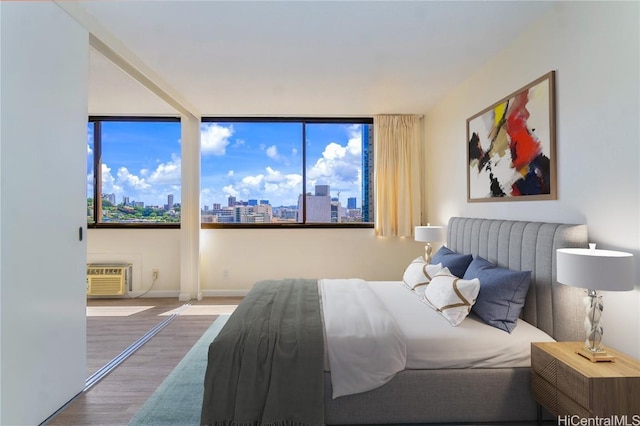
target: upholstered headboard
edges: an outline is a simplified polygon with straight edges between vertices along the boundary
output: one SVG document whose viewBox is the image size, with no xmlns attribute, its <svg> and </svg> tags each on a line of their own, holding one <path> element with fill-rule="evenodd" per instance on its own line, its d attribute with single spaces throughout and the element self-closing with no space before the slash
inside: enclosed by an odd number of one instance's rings
<svg viewBox="0 0 640 426">
<path fill-rule="evenodd" d="M 584 336 L 583 322 L 584 318 L 584 308 L 582 304 L 583 290 L 556 283 L 556 249 L 567 247 L 587 247 L 588 241 L 586 225 L 579 225 L 455 217 L 449 220 L 447 231 L 447 246 L 458 253 L 478 255 L 493 263 L 510 269 L 531 271 L 531 283 L 522 315 L 523 319 L 544 331 L 559 341 L 575 341 L 582 340 Z"/>
</svg>

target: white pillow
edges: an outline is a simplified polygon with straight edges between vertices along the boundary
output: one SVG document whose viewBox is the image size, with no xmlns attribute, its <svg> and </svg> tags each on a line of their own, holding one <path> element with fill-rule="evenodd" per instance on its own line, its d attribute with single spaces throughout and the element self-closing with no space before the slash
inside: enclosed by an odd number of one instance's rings
<svg viewBox="0 0 640 426">
<path fill-rule="evenodd" d="M 442 264 L 427 264 L 423 257 L 418 257 L 412 261 L 404 271 L 403 279 L 403 283 L 410 289 L 417 292 L 422 295 L 424 292 L 424 287 L 430 282 L 432 277 L 436 275 L 442 268 Z"/>
<path fill-rule="evenodd" d="M 445 267 L 432 278 L 424 293 L 424 298 L 428 305 L 438 312 L 454 326 L 459 325 L 466 317 L 470 312 L 472 307 L 475 302 L 479 292 L 480 286 L 480 281 L 476 278 L 469 280 L 462 279 L 455 276 Z"/>
</svg>

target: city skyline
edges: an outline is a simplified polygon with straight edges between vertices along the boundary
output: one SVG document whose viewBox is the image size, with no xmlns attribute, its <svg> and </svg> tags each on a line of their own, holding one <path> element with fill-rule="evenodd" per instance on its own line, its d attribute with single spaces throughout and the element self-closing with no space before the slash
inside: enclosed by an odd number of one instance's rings
<svg viewBox="0 0 640 426">
<path fill-rule="evenodd" d="M 213 209 L 215 205 L 219 205 L 223 207 L 232 207 L 231 200 L 235 203 L 249 206 L 263 204 L 272 206 L 276 208 L 296 208 L 297 204 L 274 206 L 269 200 L 261 199 L 251 199 L 245 200 L 230 196 L 227 199 L 227 203 L 217 202 L 202 205 L 201 210 Z M 108 194 L 102 192 L 101 199 L 110 203 L 115 206 L 120 205 L 161 208 L 162 205 L 156 204 L 150 204 L 143 201 L 132 199 L 124 194 L 119 202 L 115 193 Z M 170 209 L 174 206 L 180 206 L 180 202 L 173 202 L 174 198 L 173 194 L 167 194 L 167 203 L 163 205 L 166 210 Z M 345 205 L 350 209 L 359 209 L 357 202 L 357 197 L 349 197 Z M 331 201 L 343 202 L 337 197 L 331 197 Z M 312 194 L 308 190 L 307 195 Z"/>
<path fill-rule="evenodd" d="M 303 196 L 299 195 L 297 205 L 285 206 L 272 206 L 269 200 L 261 199 L 238 200 L 233 196 L 229 196 L 226 205 L 219 203 L 213 203 L 210 208 L 205 204 L 200 210 L 202 223 L 257 223 L 302 222 Z M 175 222 L 180 220 L 181 203 L 175 203 L 173 194 L 167 194 L 167 203 L 162 206 L 156 205 L 145 205 L 143 201 L 132 200 L 127 196 L 123 196 L 121 203 L 117 202 L 115 193 L 107 194 L 101 194 L 102 203 L 103 221 L 110 222 L 147 222 L 151 221 L 170 222 Z M 304 221 L 311 223 L 316 222 L 322 223 L 361 222 L 363 218 L 362 209 L 356 207 L 356 197 L 349 198 L 346 207 L 335 197 L 330 197 L 330 189 L 328 185 L 316 185 L 314 193 L 306 193 L 306 213 Z M 93 203 L 88 201 L 87 208 L 88 219 L 92 222 L 93 212 Z"/>
</svg>

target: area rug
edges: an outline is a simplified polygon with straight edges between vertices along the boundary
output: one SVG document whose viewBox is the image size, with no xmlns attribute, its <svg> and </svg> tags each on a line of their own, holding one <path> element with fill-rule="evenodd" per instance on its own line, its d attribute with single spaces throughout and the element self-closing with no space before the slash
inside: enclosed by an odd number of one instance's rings
<svg viewBox="0 0 640 426">
<path fill-rule="evenodd" d="M 203 381 L 207 363 L 208 347 L 228 319 L 229 315 L 221 315 L 201 337 L 145 403 L 140 410 L 129 423 L 130 426 L 192 426 L 196 426 L 200 424 L 201 407 L 203 395 Z"/>
</svg>

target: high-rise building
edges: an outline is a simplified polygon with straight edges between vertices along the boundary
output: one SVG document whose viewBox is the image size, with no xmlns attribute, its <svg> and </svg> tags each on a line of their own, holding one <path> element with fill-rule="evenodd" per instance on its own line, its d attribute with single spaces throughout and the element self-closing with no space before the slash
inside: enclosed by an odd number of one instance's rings
<svg viewBox="0 0 640 426">
<path fill-rule="evenodd" d="M 228 198 L 228 207 L 234 207 L 236 204 L 236 197 L 230 196 Z"/>
<path fill-rule="evenodd" d="M 321 185 L 321 187 L 326 187 L 326 191 L 327 195 L 318 195 L 318 186 L 316 186 L 316 195 L 306 195 L 305 206 L 306 204 L 306 223 L 331 223 L 331 199 L 328 193 L 329 185 Z M 297 222 L 302 222 L 303 204 L 303 199 L 301 194 L 298 199 Z M 324 192 L 324 188 L 321 188 L 320 194 Z"/>
<path fill-rule="evenodd" d="M 328 185 L 316 185 L 315 188 L 315 196 L 329 196 L 330 194 L 330 186 Z"/>
<path fill-rule="evenodd" d="M 116 205 L 116 194 L 114 193 L 110 194 L 102 194 L 102 200 L 106 200 L 112 204 L 112 205 Z"/>
<path fill-rule="evenodd" d="M 374 187 L 373 189 L 374 184 L 373 180 L 369 178 L 374 167 L 373 136 L 373 132 L 372 125 L 364 124 L 362 126 L 362 191 L 362 222 L 373 222 L 374 218 L 373 210 L 374 208 Z"/>
<path fill-rule="evenodd" d="M 356 203 L 356 197 L 349 197 L 347 201 L 347 208 L 350 209 L 355 209 L 357 208 Z"/>
<path fill-rule="evenodd" d="M 174 198 L 173 194 L 169 194 L 167 197 L 167 210 L 172 210 L 174 207 Z"/>
<path fill-rule="evenodd" d="M 130 205 L 130 198 L 127 196 L 123 196 L 123 205 L 127 206 Z"/>
<path fill-rule="evenodd" d="M 258 200 L 256 199 L 249 199 L 248 201 L 248 205 L 251 206 L 257 206 L 258 204 Z"/>
</svg>

